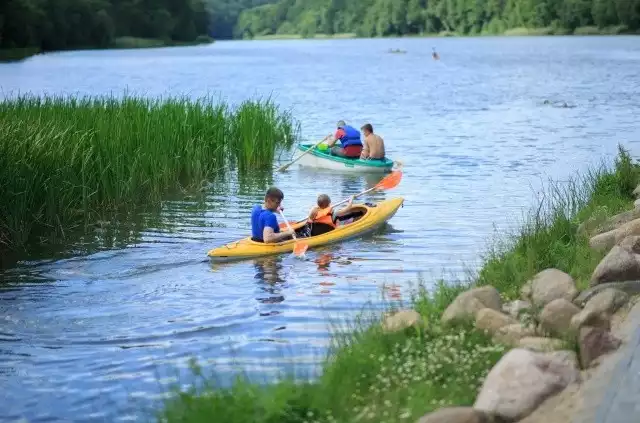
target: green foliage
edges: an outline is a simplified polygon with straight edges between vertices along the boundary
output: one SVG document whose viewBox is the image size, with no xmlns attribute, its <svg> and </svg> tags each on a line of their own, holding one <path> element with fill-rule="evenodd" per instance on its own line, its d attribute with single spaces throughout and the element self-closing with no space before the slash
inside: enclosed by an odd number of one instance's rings
<svg viewBox="0 0 640 423">
<path fill-rule="evenodd" d="M 276 148 L 292 145 L 298 128 L 289 114 L 282 112 L 270 101 L 246 101 L 234 110 L 224 103 L 215 104 L 206 98 L 193 102 L 186 99 L 151 100 L 129 97 L 120 100 L 112 98 L 21 97 L 0 103 L 0 198 L 0 247 L 20 248 L 39 235 L 53 236 L 62 234 L 82 216 L 89 220 L 92 214 L 159 201 L 168 190 L 184 187 L 199 187 L 206 180 L 234 164 L 241 169 L 262 169 L 271 166 Z"/>
<path fill-rule="evenodd" d="M 587 238 L 579 233 L 578 228 L 581 223 L 598 214 L 603 218 L 609 217 L 629 207 L 633 200 L 632 192 L 640 180 L 638 166 L 633 163 L 628 153 L 620 147 L 613 171 L 603 167 L 587 173 L 584 177 L 572 179 L 564 185 L 551 183 L 538 207 L 527 219 L 517 232 L 506 238 L 501 245 L 497 243 L 485 258 L 485 264 L 479 273 L 477 283 L 481 285 L 490 284 L 508 297 L 513 298 L 517 297 L 523 284 L 535 274 L 547 268 L 553 267 L 568 273 L 576 279 L 580 287 L 585 288 L 594 269 L 605 253 L 595 251 L 589 247 Z"/>
<path fill-rule="evenodd" d="M 262 5 L 276 2 L 278 0 L 206 0 L 207 4 L 207 9 L 211 17 L 211 36 L 216 39 L 229 39 L 234 37 L 234 29 L 238 21 L 239 16 L 243 10 L 257 8 Z"/>
<path fill-rule="evenodd" d="M 103 48 L 112 47 L 117 37 L 131 37 L 156 40 L 161 40 L 168 44 L 172 42 L 194 42 L 199 35 L 209 35 L 210 17 L 203 0 L 189 0 L 185 1 L 165 0 L 7 0 L 0 3 L 0 49 L 36 48 L 42 51 L 48 51 L 83 48 Z"/>
<path fill-rule="evenodd" d="M 631 205 L 631 194 L 640 178 L 640 168 L 621 147 L 613 168 L 601 167 L 562 186 L 552 183 L 538 206 L 528 217 L 523 226 L 506 244 L 489 251 L 485 264 L 477 275 L 462 283 L 451 284 L 441 281 L 427 290 L 422 282 L 413 299 L 412 307 L 420 313 L 422 320 L 418 325 L 390 333 L 383 331 L 376 314 L 362 315 L 345 330 L 335 332 L 332 345 L 324 363 L 322 375 L 314 382 L 294 383 L 290 377 L 270 385 L 256 385 L 241 377 L 231 388 L 221 388 L 211 383 L 214 378 L 197 373 L 202 379 L 203 389 L 180 392 L 167 402 L 157 419 L 166 423 L 223 421 L 229 423 L 250 421 L 259 423 L 274 422 L 292 423 L 413 422 L 432 410 L 445 406 L 471 406 L 486 375 L 509 347 L 492 343 L 489 337 L 478 331 L 469 322 L 444 326 L 439 322 L 443 312 L 459 293 L 474 285 L 492 284 L 506 297 L 515 297 L 526 280 L 536 272 L 551 267 L 563 270 L 578 278 L 591 274 L 599 257 L 590 251 L 586 237 L 577 236 L 577 225 L 595 213 L 603 213 L 607 217 Z M 567 349 L 577 350 L 575 339 L 563 339 Z"/>
<path fill-rule="evenodd" d="M 580 29 L 578 33 L 620 33 L 622 24 L 626 30 L 640 29 L 640 0 L 463 0 L 278 0 L 277 2 L 245 10 L 239 16 L 235 31 L 237 37 L 293 33 L 303 35 L 345 33 L 356 33 L 362 36 L 387 36 L 430 33 L 481 34 L 501 34 L 508 30 L 518 29 L 513 35 L 528 35 L 534 29 L 544 29 L 536 33 L 571 33 L 580 27 L 593 27 L 589 29 Z M 620 26 L 614 32 L 608 28 L 614 26 Z"/>
<path fill-rule="evenodd" d="M 44 51 L 78 48 L 111 48 L 118 37 L 132 37 L 170 45 L 192 42 L 200 35 L 207 35 L 217 39 L 262 37 L 277 35 L 298 35 L 304 37 L 339 34 L 356 34 L 364 37 L 421 34 L 502 34 L 509 30 L 511 35 L 576 34 L 614 34 L 639 31 L 640 27 L 640 0 L 351 0 L 152 0 L 6 0 L 0 7 L 0 49 L 33 48 Z"/>
<path fill-rule="evenodd" d="M 336 345 L 339 349 L 327 360 L 323 374 L 316 382 L 294 382 L 288 377 L 275 384 L 262 386 L 252 384 L 243 377 L 238 378 L 230 389 L 219 388 L 211 382 L 216 378 L 201 376 L 203 388 L 180 393 L 167 403 L 158 420 L 165 422 L 207 422 L 211 421 L 271 423 L 354 422 L 399 422 L 414 421 L 424 414 L 443 405 L 456 404 L 471 405 L 488 371 L 504 353 L 506 347 L 493 345 L 488 337 L 470 328 L 443 329 L 438 327 L 425 330 L 411 328 L 401 332 L 385 333 L 377 325 L 370 328 L 359 327 L 348 335 L 349 344 Z"/>
</svg>

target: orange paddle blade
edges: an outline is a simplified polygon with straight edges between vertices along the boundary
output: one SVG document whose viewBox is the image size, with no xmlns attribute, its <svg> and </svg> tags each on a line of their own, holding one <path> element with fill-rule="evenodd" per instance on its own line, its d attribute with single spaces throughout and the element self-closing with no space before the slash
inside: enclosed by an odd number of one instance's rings
<svg viewBox="0 0 640 423">
<path fill-rule="evenodd" d="M 307 244 L 303 242 L 297 242 L 294 244 L 294 248 L 293 251 L 296 256 L 301 256 L 305 253 L 308 248 L 308 244 Z"/>
<path fill-rule="evenodd" d="M 375 187 L 378 189 L 391 189 L 395 187 L 400 183 L 402 176 L 402 171 L 396 170 L 391 173 L 381 180 Z"/>
</svg>

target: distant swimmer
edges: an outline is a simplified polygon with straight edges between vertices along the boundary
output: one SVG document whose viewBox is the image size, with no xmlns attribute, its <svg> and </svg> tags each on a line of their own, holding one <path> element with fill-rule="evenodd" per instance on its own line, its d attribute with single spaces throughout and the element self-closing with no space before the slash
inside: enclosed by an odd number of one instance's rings
<svg viewBox="0 0 640 423">
<path fill-rule="evenodd" d="M 432 58 L 435 60 L 439 60 L 439 54 L 435 51 L 435 47 L 432 47 L 433 51 L 432 52 Z"/>
</svg>

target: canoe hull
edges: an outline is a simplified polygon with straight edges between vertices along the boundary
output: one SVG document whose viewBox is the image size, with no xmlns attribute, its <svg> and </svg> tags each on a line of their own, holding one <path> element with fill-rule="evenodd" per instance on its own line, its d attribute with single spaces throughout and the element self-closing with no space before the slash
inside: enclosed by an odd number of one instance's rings
<svg viewBox="0 0 640 423">
<path fill-rule="evenodd" d="M 354 159 L 347 159 L 331 155 L 319 150 L 315 149 L 300 158 L 297 162 L 299 166 L 306 167 L 335 170 L 344 172 L 355 173 L 383 173 L 392 171 L 394 161 L 387 159 L 383 162 L 377 161 Z M 313 146 L 312 144 L 301 144 L 297 146 L 297 157 Z"/>
<path fill-rule="evenodd" d="M 364 216 L 355 222 L 339 227 L 328 233 L 312 237 L 302 238 L 311 248 L 345 241 L 371 232 L 379 228 L 392 218 L 403 204 L 404 200 L 401 196 L 383 201 L 371 207 L 363 204 L 353 205 L 366 212 Z M 277 254 L 292 253 L 295 241 L 291 240 L 270 244 L 260 243 L 252 241 L 249 237 L 241 239 L 210 250 L 207 254 L 212 261 L 216 262 L 248 259 Z M 291 225 L 294 230 L 303 226 L 306 222 L 303 220 Z"/>
</svg>

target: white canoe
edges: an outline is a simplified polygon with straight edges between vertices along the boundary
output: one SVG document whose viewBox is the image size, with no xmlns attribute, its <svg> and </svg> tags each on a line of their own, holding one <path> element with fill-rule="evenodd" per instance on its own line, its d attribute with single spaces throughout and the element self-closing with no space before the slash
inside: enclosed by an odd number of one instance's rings
<svg viewBox="0 0 640 423">
<path fill-rule="evenodd" d="M 387 158 L 383 160 L 366 160 L 345 158 L 332 155 L 327 151 L 320 150 L 316 148 L 310 152 L 301 157 L 297 162 L 300 166 L 344 171 L 358 173 L 381 173 L 390 172 L 394 166 L 394 161 Z M 297 144 L 298 156 L 313 147 L 313 144 Z"/>
</svg>

